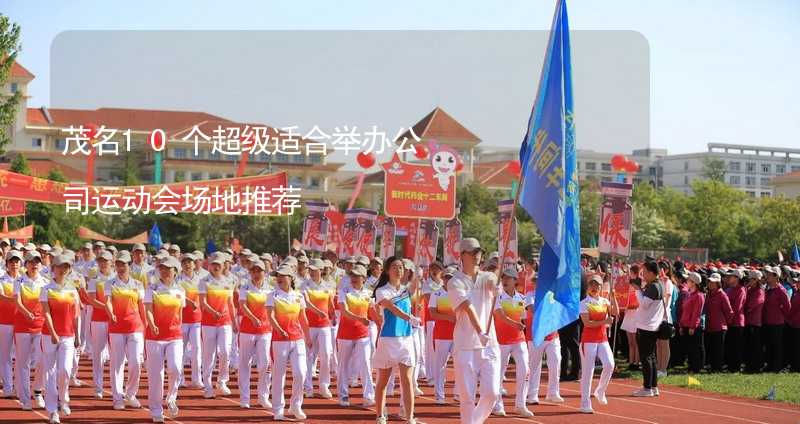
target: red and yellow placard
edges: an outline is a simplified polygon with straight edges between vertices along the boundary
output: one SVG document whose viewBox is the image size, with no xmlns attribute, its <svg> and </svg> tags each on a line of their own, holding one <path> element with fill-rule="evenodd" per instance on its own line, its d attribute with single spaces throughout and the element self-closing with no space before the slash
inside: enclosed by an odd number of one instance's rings
<svg viewBox="0 0 800 424">
<path fill-rule="evenodd" d="M 386 216 L 406 218 L 439 219 L 451 220 L 455 215 L 456 197 L 456 179 L 455 175 L 437 173 L 433 166 L 403 163 L 396 154 L 391 161 L 383 164 L 385 175 L 385 191 L 384 208 Z"/>
</svg>

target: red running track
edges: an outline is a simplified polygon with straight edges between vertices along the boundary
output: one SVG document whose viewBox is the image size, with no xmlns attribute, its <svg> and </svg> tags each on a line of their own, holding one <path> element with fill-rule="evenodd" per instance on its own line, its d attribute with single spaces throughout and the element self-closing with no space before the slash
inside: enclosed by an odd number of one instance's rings
<svg viewBox="0 0 800 424">
<path fill-rule="evenodd" d="M 536 415 L 531 418 L 519 418 L 512 415 L 514 386 L 512 369 L 504 386 L 512 396 L 504 398 L 508 417 L 492 417 L 486 422 L 493 423 L 620 423 L 682 423 L 699 420 L 703 423 L 800 424 L 800 406 L 774 402 L 751 400 L 671 387 L 662 387 L 659 398 L 634 398 L 629 395 L 640 382 L 632 380 L 612 380 L 608 393 L 609 404 L 605 406 L 594 404 L 595 414 L 589 415 L 579 413 L 579 386 L 577 382 L 561 382 L 561 393 L 566 402 L 562 404 L 544 404 L 528 406 Z M 177 418 L 165 422 L 184 423 L 256 423 L 271 421 L 273 414 L 258 407 L 255 401 L 255 378 L 251 379 L 253 394 L 253 407 L 247 411 L 239 408 L 236 380 L 233 376 L 230 386 L 233 392 L 230 396 L 204 400 L 199 389 L 180 389 L 178 401 L 180 413 Z M 94 399 L 92 388 L 85 386 L 70 389 L 72 416 L 61 418 L 62 423 L 143 423 L 152 422 L 147 409 L 115 411 L 111 408 L 110 393 L 106 392 L 103 400 Z M 303 409 L 308 416 L 307 423 L 375 423 L 375 409 L 365 409 L 355 406 L 345 408 L 338 406 L 335 399 L 305 399 Z M 451 379 L 445 388 L 450 405 L 435 405 L 431 387 L 422 387 L 425 394 L 416 399 L 416 415 L 419 423 L 453 423 L 458 421 L 458 405 L 452 402 L 452 368 L 448 373 Z M 0 399 L 0 423 L 41 423 L 47 421 L 45 410 L 21 411 L 16 400 Z M 143 372 L 138 399 L 147 406 L 147 377 Z M 387 400 L 390 414 L 396 414 L 399 407 L 399 392 Z M 86 385 L 91 378 L 88 362 L 83 362 L 80 377 Z M 351 403 L 358 406 L 361 401 L 360 388 L 353 388 L 351 392 Z M 289 396 L 291 380 L 287 379 L 287 401 Z M 390 416 L 390 422 L 403 422 L 395 416 Z"/>
</svg>

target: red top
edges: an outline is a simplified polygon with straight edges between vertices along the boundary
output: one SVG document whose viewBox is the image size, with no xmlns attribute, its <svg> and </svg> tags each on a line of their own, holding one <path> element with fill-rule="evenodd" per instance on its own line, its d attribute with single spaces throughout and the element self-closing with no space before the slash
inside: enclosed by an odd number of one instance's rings
<svg viewBox="0 0 800 424">
<path fill-rule="evenodd" d="M 185 304 L 185 292 L 180 286 L 175 283 L 168 287 L 159 281 L 154 284 L 151 280 L 148 288 L 145 292 L 143 302 L 152 304 L 152 310 L 155 325 L 158 330 L 158 334 L 153 334 L 149 327 L 146 328 L 145 337 L 148 340 L 157 340 L 164 341 L 182 339 L 181 323 L 182 325 L 182 310 Z"/>
<path fill-rule="evenodd" d="M 321 280 L 319 284 L 315 283 L 309 278 L 304 284 L 303 290 L 308 300 L 318 309 L 324 312 L 325 316 L 321 316 L 310 308 L 307 308 L 305 312 L 309 327 L 318 328 L 330 327 L 332 324 L 330 318 L 333 312 L 330 309 L 330 305 L 333 295 L 333 291 L 327 287 L 326 283 Z"/>
<path fill-rule="evenodd" d="M 521 294 L 517 293 L 513 295 L 509 295 L 504 291 L 499 296 L 495 310 L 501 310 L 509 319 L 519 322 L 523 317 L 525 313 L 525 299 Z M 524 331 L 502 320 L 495 319 L 494 322 L 498 343 L 502 345 L 509 345 L 524 342 L 525 338 Z"/>
<path fill-rule="evenodd" d="M 580 302 L 580 314 L 588 314 L 590 320 L 594 321 L 598 321 L 606 319 L 609 313 L 610 302 L 605 297 L 594 297 L 588 296 Z M 607 342 L 607 325 L 602 325 L 597 327 L 584 327 L 581 336 L 581 343 L 600 343 Z"/>
<path fill-rule="evenodd" d="M 189 278 L 186 274 L 182 273 L 177 277 L 176 283 L 178 284 L 184 289 L 187 301 L 185 306 L 182 311 L 182 322 L 185 324 L 201 323 L 202 315 L 202 309 L 199 302 L 199 277 L 197 273 L 194 274 L 193 278 Z M 189 300 L 193 301 L 198 306 L 194 309 L 189 301 Z"/>
<path fill-rule="evenodd" d="M 0 276 L 0 288 L 5 296 L 13 297 L 10 299 L 0 299 L 0 324 L 5 325 L 13 325 L 16 308 L 16 303 L 14 299 L 14 279 L 7 274 Z"/>
<path fill-rule="evenodd" d="M 763 312 L 763 325 L 784 325 L 789 314 L 790 310 L 790 301 L 787 293 L 785 289 L 782 285 L 778 284 L 775 288 L 768 289 L 765 294 L 765 298 Z"/>
<path fill-rule="evenodd" d="M 447 314 L 452 314 L 453 310 L 452 305 L 446 291 L 443 288 L 431 294 L 430 307 L 435 308 L 438 313 Z M 433 336 L 434 340 L 452 340 L 455 326 L 455 322 L 436 319 L 434 326 Z"/>
<path fill-rule="evenodd" d="M 729 324 L 732 327 L 745 327 L 745 318 L 744 307 L 746 299 L 746 288 L 740 284 L 732 288 L 726 288 L 726 293 L 728 296 L 731 307 L 733 312 Z"/>
<path fill-rule="evenodd" d="M 718 288 L 717 290 L 710 292 L 706 300 L 706 330 L 712 332 L 717 332 L 727 330 L 727 323 L 733 318 L 733 312 L 727 294 Z"/>
<path fill-rule="evenodd" d="M 363 318 L 368 318 L 368 314 L 371 304 L 371 290 L 365 287 L 360 290 L 357 290 L 352 287 L 342 288 L 337 296 L 338 301 L 342 304 L 346 304 L 348 312 Z M 337 339 L 348 340 L 357 340 L 369 336 L 369 326 L 342 313 L 337 333 Z"/>
<path fill-rule="evenodd" d="M 303 329 L 300 322 L 300 314 L 303 313 L 306 307 L 305 299 L 301 293 L 295 290 L 291 290 L 288 293 L 277 287 L 267 298 L 266 306 L 273 308 L 273 312 L 276 320 L 279 325 L 288 334 L 285 338 L 279 331 L 273 331 L 273 341 L 294 341 L 303 339 Z"/>
<path fill-rule="evenodd" d="M 238 297 L 240 300 L 239 305 L 246 304 L 251 313 L 260 321 L 261 326 L 256 326 L 250 318 L 242 313 L 241 321 L 240 332 L 248 334 L 265 334 L 272 331 L 266 308 L 266 302 L 269 295 L 270 289 L 266 287 L 267 284 L 265 280 L 261 289 L 250 283 L 249 283 L 240 288 Z"/>
<path fill-rule="evenodd" d="M 26 309 L 34 315 L 33 320 L 30 320 L 17 309 L 14 316 L 14 333 L 25 333 L 40 334 L 43 326 L 44 320 L 42 308 L 39 297 L 42 289 L 46 284 L 44 278 L 39 276 L 32 280 L 26 275 L 23 275 L 14 282 L 14 294 L 21 294 L 22 302 Z"/>
<path fill-rule="evenodd" d="M 40 301 L 48 303 L 55 333 L 61 337 L 73 337 L 75 334 L 75 323 L 77 304 L 79 296 L 77 290 L 71 287 L 62 286 L 52 283 L 44 287 L 40 293 Z M 50 330 L 47 325 L 44 325 L 47 335 L 51 334 Z"/>
<path fill-rule="evenodd" d="M 765 300 L 765 294 L 763 289 L 759 287 L 752 287 L 747 289 L 747 293 L 744 308 L 745 319 L 746 325 L 760 327 L 762 324 L 762 312 Z"/>
<path fill-rule="evenodd" d="M 679 321 L 681 328 L 695 329 L 700 326 L 700 320 L 702 313 L 705 300 L 705 297 L 703 293 L 695 290 L 696 291 L 690 291 L 683 304 Z"/>
<path fill-rule="evenodd" d="M 791 299 L 791 307 L 787 323 L 790 327 L 795 328 L 800 328 L 800 291 L 795 290 Z"/>
</svg>

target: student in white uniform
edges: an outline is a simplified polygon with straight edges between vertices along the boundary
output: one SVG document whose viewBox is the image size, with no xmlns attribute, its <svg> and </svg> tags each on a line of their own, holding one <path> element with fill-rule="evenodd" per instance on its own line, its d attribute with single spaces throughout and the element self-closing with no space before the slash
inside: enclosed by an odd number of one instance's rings
<svg viewBox="0 0 800 424">
<path fill-rule="evenodd" d="M 31 410 L 31 367 L 35 368 L 33 387 L 33 397 L 39 408 L 44 408 L 44 399 L 42 393 L 44 382 L 43 375 L 41 334 L 44 320 L 41 303 L 39 298 L 42 288 L 48 284 L 45 278 L 39 274 L 40 264 L 40 254 L 35 251 L 30 251 L 25 254 L 25 273 L 19 278 L 15 280 L 14 289 L 17 305 L 14 322 L 15 366 L 15 373 L 14 377 L 17 395 L 23 410 Z"/>
<path fill-rule="evenodd" d="M 269 399 L 269 392 L 271 387 L 270 358 L 272 331 L 266 305 L 267 298 L 272 291 L 265 278 L 266 264 L 256 257 L 250 264 L 250 277 L 248 282 L 239 289 L 239 301 L 242 318 L 240 325 L 239 343 L 240 359 L 238 375 L 238 380 L 240 391 L 240 407 L 247 409 L 250 405 L 250 373 L 251 363 L 255 363 L 258 374 L 257 391 L 259 403 L 264 409 L 271 409 L 272 405 Z"/>
<path fill-rule="evenodd" d="M 210 259 L 210 275 L 200 281 L 198 290 L 200 303 L 202 311 L 202 373 L 205 398 L 213 398 L 215 394 L 212 382 L 212 376 L 216 359 L 219 353 L 218 370 L 218 390 L 225 396 L 232 394 L 227 385 L 229 377 L 229 364 L 233 334 L 233 328 L 237 323 L 235 314 L 236 310 L 233 299 L 233 293 L 236 284 L 233 278 L 222 275 L 227 259 L 227 254 L 220 252 L 215 252 Z"/>
<path fill-rule="evenodd" d="M 102 251 L 96 260 L 97 268 L 94 278 L 90 280 L 87 289 L 87 299 L 91 308 L 91 315 L 86 317 L 90 320 L 89 343 L 91 348 L 92 370 L 95 398 L 103 398 L 104 370 L 104 364 L 108 361 L 109 326 L 106 308 L 106 295 L 105 286 L 116 276 L 112 269 L 114 259 L 109 251 Z"/>
<path fill-rule="evenodd" d="M 22 276 L 21 270 L 23 257 L 20 251 L 14 250 L 9 250 L 4 253 L 5 273 L 0 276 L 0 377 L 3 383 L 3 398 L 9 398 L 14 396 L 14 371 L 13 367 L 14 331 L 14 322 L 16 310 L 16 297 L 14 293 L 15 281 Z"/>
<path fill-rule="evenodd" d="M 444 388 L 446 377 L 446 368 L 447 362 L 452 355 L 453 335 L 455 323 L 455 314 L 447 295 L 446 284 L 458 269 L 454 267 L 448 267 L 443 274 L 443 286 L 432 293 L 429 303 L 429 317 L 434 324 L 432 334 L 434 341 L 434 354 L 432 358 L 433 366 L 432 370 L 434 382 L 435 403 L 442 405 L 447 404 Z M 454 398 L 457 402 L 457 393 Z"/>
<path fill-rule="evenodd" d="M 581 384 L 581 404 L 580 411 L 584 413 L 593 413 L 590 395 L 592 382 L 595 366 L 595 361 L 598 357 L 602 364 L 602 371 L 599 383 L 593 394 L 601 405 L 607 405 L 606 391 L 614 370 L 615 365 L 612 351 L 608 341 L 607 329 L 619 312 L 614 290 L 614 284 L 610 284 L 610 300 L 601 297 L 601 289 L 604 281 L 600 275 L 595 275 L 590 278 L 587 289 L 587 297 L 580 302 L 580 316 L 584 326 L 581 338 L 581 361 L 582 365 Z"/>
<path fill-rule="evenodd" d="M 374 405 L 374 387 L 371 376 L 372 372 L 370 361 L 370 345 L 369 334 L 370 312 L 373 311 L 372 291 L 364 285 L 366 270 L 363 265 L 357 264 L 352 269 L 350 273 L 350 287 L 340 289 L 338 296 L 339 307 L 341 312 L 341 321 L 338 328 L 337 341 L 338 352 L 341 356 L 337 373 L 338 380 L 342 384 L 337 384 L 339 404 L 346 407 L 350 405 L 348 384 L 355 376 L 359 377 L 364 387 L 363 395 L 364 399 L 363 406 L 367 408 Z"/>
</svg>

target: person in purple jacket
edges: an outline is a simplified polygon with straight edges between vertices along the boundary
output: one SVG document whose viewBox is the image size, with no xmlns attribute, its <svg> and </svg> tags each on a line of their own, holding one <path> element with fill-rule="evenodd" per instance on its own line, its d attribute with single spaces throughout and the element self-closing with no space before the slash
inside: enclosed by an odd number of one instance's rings
<svg viewBox="0 0 800 424">
<path fill-rule="evenodd" d="M 727 365 L 728 372 L 741 372 L 742 354 L 745 347 L 744 342 L 745 341 L 744 334 L 745 323 L 744 306 L 746 298 L 746 288 L 740 283 L 745 275 L 743 270 L 739 269 L 733 269 L 728 272 L 725 291 L 731 305 L 732 313 L 725 339 L 725 361 Z"/>
<path fill-rule="evenodd" d="M 728 323 L 733 319 L 733 311 L 728 296 L 721 288 L 721 276 L 715 272 L 709 278 L 709 288 L 705 306 L 706 312 L 706 352 L 708 356 L 711 372 L 721 372 L 723 367 L 724 347 L 726 334 L 728 329 Z"/>
<path fill-rule="evenodd" d="M 767 365 L 766 372 L 780 372 L 784 365 L 784 341 L 783 332 L 790 310 L 790 301 L 787 292 L 780 282 L 781 270 L 778 266 L 771 267 L 767 265 L 764 269 L 766 275 L 767 287 L 763 310 L 763 323 L 762 336 L 764 340 Z"/>
<path fill-rule="evenodd" d="M 763 352 L 761 338 L 762 314 L 765 297 L 764 291 L 761 285 L 762 272 L 756 270 L 749 270 L 747 276 L 746 284 L 747 290 L 744 308 L 745 322 L 745 346 L 748 347 L 744 350 L 745 356 L 745 370 L 749 373 L 756 373 L 760 372 L 763 365 Z"/>
<path fill-rule="evenodd" d="M 705 296 L 703 290 L 702 278 L 700 274 L 692 272 L 687 280 L 687 286 L 689 291 L 689 295 L 684 301 L 681 312 L 679 324 L 679 336 L 684 340 L 683 345 L 688 358 L 689 371 L 695 373 L 699 373 L 703 367 L 704 361 L 704 353 L 703 330 L 701 326 L 701 317 L 705 300 Z"/>
<path fill-rule="evenodd" d="M 793 281 L 795 289 L 791 301 L 791 307 L 789 316 L 787 320 L 787 327 L 790 334 L 789 338 L 791 345 L 790 363 L 792 372 L 800 372 L 800 272 L 794 271 L 789 278 Z"/>
</svg>

